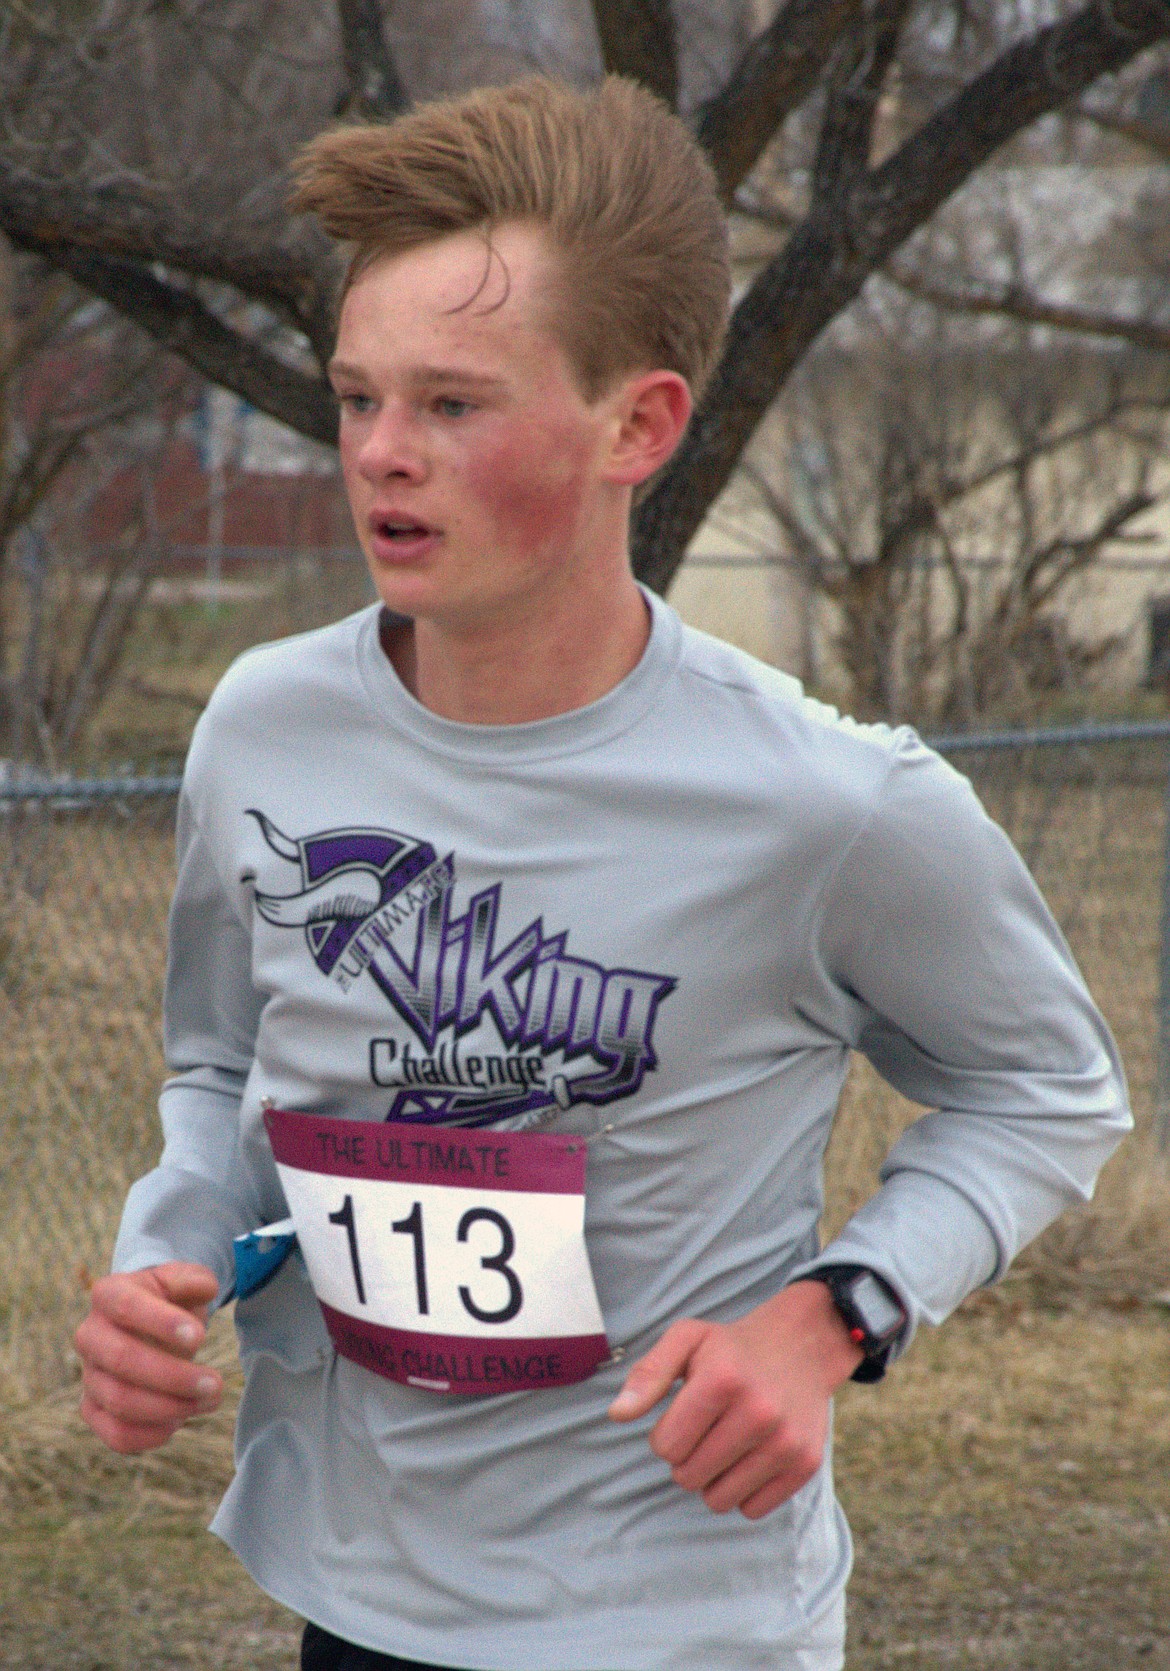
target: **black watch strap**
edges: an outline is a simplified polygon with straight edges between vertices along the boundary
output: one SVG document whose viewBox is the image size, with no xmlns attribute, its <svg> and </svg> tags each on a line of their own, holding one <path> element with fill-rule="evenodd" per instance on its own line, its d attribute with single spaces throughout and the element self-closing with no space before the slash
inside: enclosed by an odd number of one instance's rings
<svg viewBox="0 0 1170 1671">
<path fill-rule="evenodd" d="M 906 1311 L 889 1284 L 867 1267 L 847 1264 L 820 1266 L 801 1279 L 824 1282 L 855 1343 L 861 1347 L 864 1356 L 851 1378 L 859 1382 L 876 1382 L 884 1376 L 893 1350 L 908 1321 Z"/>
</svg>

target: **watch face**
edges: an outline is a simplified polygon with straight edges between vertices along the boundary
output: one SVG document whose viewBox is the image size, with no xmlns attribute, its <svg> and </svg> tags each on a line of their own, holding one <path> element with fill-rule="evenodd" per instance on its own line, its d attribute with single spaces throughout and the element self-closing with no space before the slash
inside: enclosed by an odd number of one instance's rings
<svg viewBox="0 0 1170 1671">
<path fill-rule="evenodd" d="M 858 1276 L 850 1286 L 850 1298 L 869 1333 L 880 1341 L 897 1332 L 906 1321 L 905 1314 L 900 1305 L 892 1299 L 884 1287 L 872 1273 L 865 1272 Z"/>
</svg>

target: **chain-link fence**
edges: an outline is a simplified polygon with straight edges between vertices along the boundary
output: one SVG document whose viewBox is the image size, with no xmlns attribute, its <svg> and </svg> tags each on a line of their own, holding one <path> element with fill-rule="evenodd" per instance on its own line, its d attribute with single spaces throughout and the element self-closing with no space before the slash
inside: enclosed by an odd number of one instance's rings
<svg viewBox="0 0 1170 1671">
<path fill-rule="evenodd" d="M 134 1177 L 150 1165 L 159 1148 L 155 1101 L 163 1068 L 159 1032 L 166 912 L 173 879 L 174 795 L 133 793 L 130 785 L 120 798 L 83 801 L 75 794 L 40 800 L 0 800 L 0 1036 L 4 1070 L 0 1109 L 3 1155 L 0 1195 L 5 1255 L 0 1283 L 0 1392 L 19 1399 L 59 1379 L 67 1367 L 70 1318 L 82 1308 L 84 1270 L 98 1271 L 108 1260 L 119 1200 Z"/>
<path fill-rule="evenodd" d="M 991 815 L 1008 831 L 1038 881 L 1119 1041 L 1136 1107 L 1150 1131 L 1165 1118 L 1167 1022 L 1170 1018 L 1170 927 L 1165 916 L 1170 857 L 1166 826 L 1170 724 L 1158 722 L 1070 727 L 1036 731 L 934 738 L 935 745 L 972 779 Z"/>
<path fill-rule="evenodd" d="M 0 1275 L 0 1402 L 24 1400 L 70 1374 L 69 1336 L 84 1307 L 84 1273 L 105 1268 L 124 1190 L 158 1154 L 155 1095 L 163 1070 L 158 1032 L 166 911 L 173 875 L 174 780 L 0 784 L 0 1027 L 5 1071 L 0 1099 L 0 1193 L 5 1257 Z M 944 746 L 1015 840 L 1042 885 L 1119 1039 L 1142 1131 L 1097 1214 L 1125 1221 L 1113 1263 L 1134 1262 L 1135 1202 L 1156 1173 L 1153 1141 L 1165 858 L 1165 796 L 1170 757 L 1170 725 L 1096 728 L 995 739 L 947 739 Z M 890 1133 L 869 1100 L 845 1105 L 858 1141 L 834 1141 L 831 1159 L 839 1172 L 872 1167 Z M 831 1182 L 838 1201 L 866 1193 L 869 1177 L 839 1176 Z"/>
</svg>

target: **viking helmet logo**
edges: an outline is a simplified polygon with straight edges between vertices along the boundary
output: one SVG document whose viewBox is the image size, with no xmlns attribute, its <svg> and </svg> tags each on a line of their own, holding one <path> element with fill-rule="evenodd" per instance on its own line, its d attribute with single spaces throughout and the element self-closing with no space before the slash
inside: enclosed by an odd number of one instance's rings
<svg viewBox="0 0 1170 1671">
<path fill-rule="evenodd" d="M 249 815 L 255 818 L 269 848 L 298 869 L 301 887 L 290 895 L 255 892 L 256 907 L 265 920 L 279 927 L 303 927 L 310 951 L 321 972 L 328 976 L 366 920 L 386 905 L 437 861 L 433 846 L 392 830 L 365 828 L 339 829 L 297 839 L 286 836 L 259 809 L 248 809 Z"/>
</svg>

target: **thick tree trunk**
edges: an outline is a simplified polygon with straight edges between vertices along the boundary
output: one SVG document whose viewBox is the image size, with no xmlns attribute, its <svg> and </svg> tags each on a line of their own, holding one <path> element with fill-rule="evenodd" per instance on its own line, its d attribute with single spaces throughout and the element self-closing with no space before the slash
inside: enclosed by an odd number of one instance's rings
<svg viewBox="0 0 1170 1671">
<path fill-rule="evenodd" d="M 606 70 L 632 77 L 651 89 L 674 108 L 678 98 L 678 68 L 676 35 L 669 0 L 593 0 L 593 11 Z"/>
<path fill-rule="evenodd" d="M 633 546 L 636 573 L 660 592 L 669 585 L 710 505 L 726 485 L 755 428 L 797 364 L 827 324 L 857 296 L 865 282 L 996 149 L 1043 114 L 1067 104 L 1101 76 L 1117 70 L 1170 32 L 1170 12 L 1155 0 L 1113 0 L 1108 9 L 1096 0 L 1070 19 L 1040 31 L 1002 55 L 876 169 L 867 172 L 839 198 L 831 186 L 749 290 L 733 316 L 724 355 L 680 450 L 636 511 Z"/>
<path fill-rule="evenodd" d="M 701 112 L 698 126 L 728 196 L 785 118 L 832 66 L 839 85 L 830 92 L 811 209 L 736 309 L 724 356 L 681 450 L 638 507 L 633 535 L 636 571 L 659 590 L 669 585 L 689 542 L 790 373 L 828 323 L 855 298 L 867 280 L 1003 142 L 1170 33 L 1170 10 L 1158 0 L 1098 0 L 1005 51 L 877 169 L 868 168 L 870 110 L 900 18 L 901 0 L 878 0 L 865 8 L 867 51 L 856 70 L 840 83 L 841 46 L 855 33 L 861 0 L 787 0 L 775 22 L 750 48 L 720 95 Z M 222 282 L 300 326 L 322 365 L 329 351 L 330 264 L 320 240 L 267 212 L 263 224 L 204 226 L 167 195 L 147 188 L 75 186 L 0 164 L 0 225 L 16 243 L 40 253 L 83 281 L 209 377 L 238 391 L 259 408 L 315 439 L 333 439 L 332 403 L 321 377 L 290 365 L 208 308 L 186 283 L 192 277 Z M 668 0 L 594 0 L 606 61 L 675 98 L 678 48 Z M 378 0 L 337 0 L 351 97 L 385 115 L 404 95 L 380 31 Z"/>
</svg>

